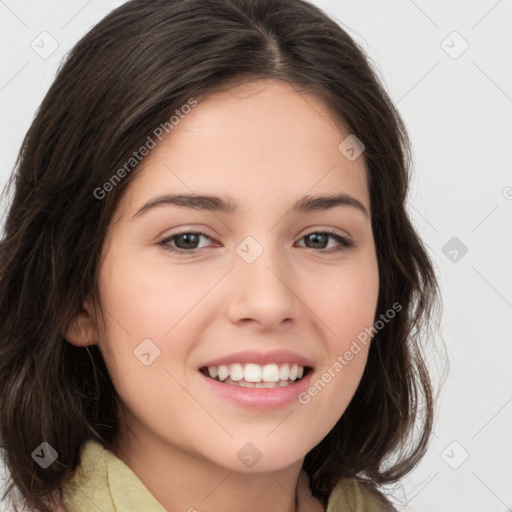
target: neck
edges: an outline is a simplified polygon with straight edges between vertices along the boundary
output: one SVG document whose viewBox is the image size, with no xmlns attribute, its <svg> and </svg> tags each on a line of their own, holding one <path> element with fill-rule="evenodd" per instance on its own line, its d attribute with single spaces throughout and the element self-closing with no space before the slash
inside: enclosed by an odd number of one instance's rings
<svg viewBox="0 0 512 512">
<path fill-rule="evenodd" d="M 166 510 L 194 512 L 215 512 L 221 510 L 225 512 L 259 512 L 263 510 L 271 510 L 277 512 L 296 512 L 300 510 L 311 512 L 320 512 L 324 510 L 319 501 L 311 496 L 306 473 L 301 471 L 303 458 L 284 469 L 248 473 L 233 471 L 218 465 L 197 454 L 186 451 L 155 438 L 145 438 L 142 445 L 138 438 L 119 434 L 111 445 L 105 447 L 125 463 Z"/>
</svg>

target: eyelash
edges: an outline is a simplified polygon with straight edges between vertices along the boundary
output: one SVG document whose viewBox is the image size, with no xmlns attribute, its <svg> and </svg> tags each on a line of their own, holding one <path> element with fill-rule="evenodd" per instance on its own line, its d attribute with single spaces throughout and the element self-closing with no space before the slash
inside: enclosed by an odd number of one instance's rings
<svg viewBox="0 0 512 512">
<path fill-rule="evenodd" d="M 331 237 L 341 244 L 341 246 L 334 250 L 330 249 L 320 249 L 318 250 L 311 248 L 314 252 L 325 253 L 329 253 L 347 251 L 356 247 L 355 242 L 331 230 L 324 230 L 320 231 L 313 231 L 304 235 L 300 240 L 301 240 L 313 234 L 327 235 Z M 178 237 L 186 234 L 201 235 L 211 240 L 211 237 L 205 233 L 198 231 L 186 231 L 174 234 L 159 241 L 158 245 L 163 247 L 166 251 L 184 254 L 195 254 L 201 251 L 203 249 L 191 249 L 189 250 L 176 248 L 169 245 L 169 242 Z"/>
</svg>

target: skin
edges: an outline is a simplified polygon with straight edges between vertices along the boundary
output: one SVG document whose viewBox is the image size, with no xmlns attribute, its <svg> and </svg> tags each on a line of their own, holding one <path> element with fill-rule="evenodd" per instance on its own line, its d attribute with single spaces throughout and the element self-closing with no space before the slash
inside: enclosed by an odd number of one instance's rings
<svg viewBox="0 0 512 512">
<path fill-rule="evenodd" d="M 305 455 L 326 436 L 344 412 L 356 390 L 366 363 L 369 343 L 305 406 L 297 401 L 274 410 L 254 410 L 231 403 L 210 390 L 196 370 L 205 361 L 246 349 L 266 351 L 285 347 L 314 361 L 314 382 L 346 352 L 359 333 L 373 325 L 379 289 L 378 268 L 370 217 L 350 205 L 294 215 L 289 209 L 300 196 L 348 193 L 370 210 L 364 155 L 350 162 L 337 147 L 348 134 L 319 97 L 295 91 L 290 85 L 271 80 L 258 80 L 202 99 L 144 159 L 124 194 L 107 233 L 98 278 L 106 324 L 99 321 L 96 307 L 88 300 L 66 338 L 78 346 L 98 344 L 123 405 L 120 430 L 109 449 L 124 461 L 167 510 L 212 512 L 295 511 L 295 493 L 307 511 L 323 510 L 317 499 L 308 498 L 309 491 L 301 469 Z M 192 193 L 227 195 L 240 204 L 240 214 L 185 209 L 174 205 L 160 205 L 133 219 L 133 215 L 147 201 L 164 193 Z M 205 231 L 194 247 L 200 248 L 196 255 L 167 251 L 159 242 L 175 233 Z M 334 252 L 340 245 L 333 237 L 317 246 L 304 235 L 330 228 L 358 244 L 354 248 Z M 249 235 L 261 245 L 263 253 L 250 265 L 239 256 L 235 248 Z M 135 348 L 147 337 L 160 349 L 160 356 L 146 367 L 134 355 Z M 251 469 L 243 465 L 236 454 L 249 441 L 263 454 Z M 166 244 L 172 248 L 186 247 L 183 239 L 174 239 Z"/>
</svg>

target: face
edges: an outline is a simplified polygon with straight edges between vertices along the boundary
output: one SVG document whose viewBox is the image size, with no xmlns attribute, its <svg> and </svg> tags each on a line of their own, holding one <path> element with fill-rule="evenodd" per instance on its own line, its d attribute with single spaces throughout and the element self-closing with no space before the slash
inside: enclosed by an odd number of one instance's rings
<svg viewBox="0 0 512 512">
<path fill-rule="evenodd" d="M 366 363 L 369 343 L 353 345 L 359 334 L 374 324 L 379 286 L 377 261 L 372 231 L 364 155 L 349 160 L 338 146 L 350 134 L 342 130 L 320 98 L 296 92 L 290 85 L 274 81 L 257 81 L 201 99 L 146 156 L 123 196 L 108 230 L 98 276 L 105 324 L 95 323 L 94 342 L 98 344 L 113 382 L 123 402 L 123 426 L 144 443 L 155 442 L 169 450 L 178 449 L 233 471 L 268 471 L 283 468 L 303 458 L 336 424 L 354 395 Z M 188 195 L 215 196 L 219 199 L 174 202 L 166 196 Z M 337 202 L 305 202 L 326 195 L 343 197 Z M 160 197 L 158 204 L 147 204 Z"/>
</svg>

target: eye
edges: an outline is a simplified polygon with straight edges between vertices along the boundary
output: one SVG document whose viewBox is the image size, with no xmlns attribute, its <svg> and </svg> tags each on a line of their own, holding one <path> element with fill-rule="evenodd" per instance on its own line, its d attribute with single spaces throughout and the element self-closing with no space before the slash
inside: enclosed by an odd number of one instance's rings
<svg viewBox="0 0 512 512">
<path fill-rule="evenodd" d="M 329 230 L 323 231 L 317 231 L 311 232 L 300 239 L 305 240 L 311 242 L 314 246 L 309 248 L 321 249 L 315 252 L 322 252 L 320 253 L 329 252 L 336 252 L 341 251 L 348 250 L 355 247 L 355 243 L 351 240 L 336 233 L 336 232 Z M 327 250 L 324 246 L 329 239 L 335 240 L 340 246 L 331 250 Z M 318 248 L 318 245 L 323 246 Z"/>
<path fill-rule="evenodd" d="M 317 253 L 345 251 L 357 246 L 353 241 L 334 232 L 329 230 L 311 232 L 299 239 L 314 245 L 305 247 L 315 249 Z M 193 254 L 197 253 L 201 249 L 205 248 L 198 245 L 202 237 L 211 240 L 207 234 L 199 231 L 189 231 L 175 234 L 165 238 L 157 243 L 166 250 L 173 252 Z M 325 243 L 328 247 L 329 238 L 340 244 L 337 248 L 325 247 Z"/>
<path fill-rule="evenodd" d="M 198 247 L 197 244 L 202 236 L 203 237 L 211 240 L 211 238 L 203 232 L 195 231 L 183 232 L 165 238 L 157 244 L 161 246 L 166 250 L 176 252 L 186 252 L 190 254 L 194 254 L 202 247 Z M 173 241 L 175 241 L 176 246 L 169 245 Z"/>
</svg>

